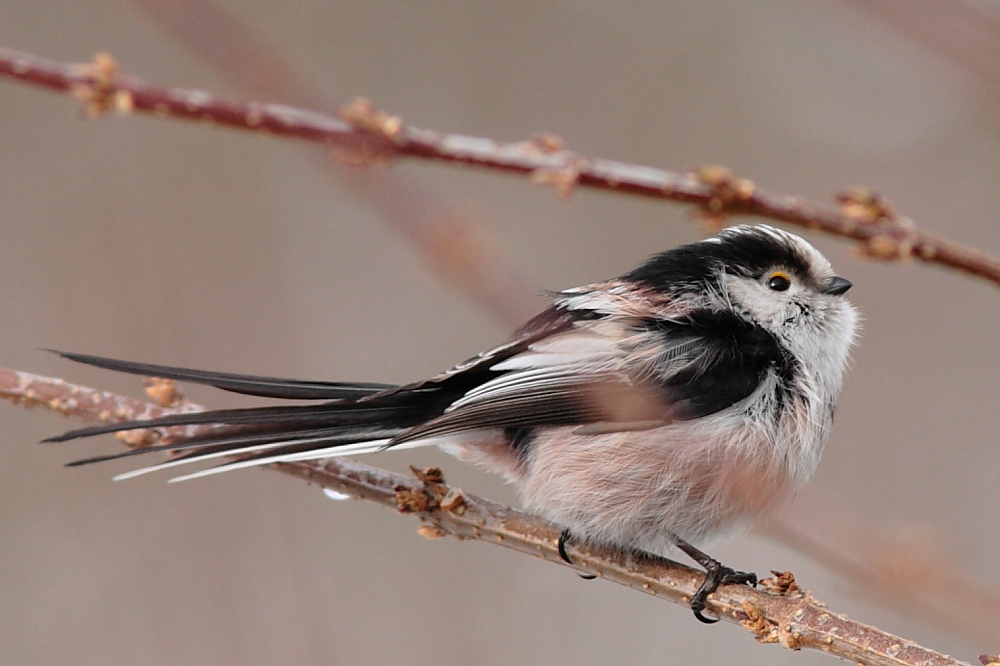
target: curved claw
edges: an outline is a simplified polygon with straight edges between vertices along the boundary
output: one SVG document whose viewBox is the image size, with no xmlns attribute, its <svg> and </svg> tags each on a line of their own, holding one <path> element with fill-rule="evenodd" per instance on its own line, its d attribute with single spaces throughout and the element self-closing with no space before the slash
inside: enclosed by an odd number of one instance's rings
<svg viewBox="0 0 1000 666">
<path fill-rule="evenodd" d="M 574 564 L 567 554 L 566 548 L 566 544 L 571 535 L 568 528 L 564 528 L 561 532 L 557 544 L 558 553 L 562 559 L 569 564 Z M 597 578 L 597 575 L 590 574 L 578 573 L 579 577 L 585 580 L 592 580 Z"/>
<path fill-rule="evenodd" d="M 701 610 L 694 610 L 694 616 L 701 622 L 707 624 L 713 624 L 719 622 L 719 618 L 709 618 L 703 615 Z"/>
<path fill-rule="evenodd" d="M 566 563 L 573 564 L 572 560 L 569 557 L 566 550 L 566 544 L 570 536 L 570 532 L 568 528 L 564 528 L 560 533 L 557 544 L 558 552 L 560 556 Z"/>
</svg>

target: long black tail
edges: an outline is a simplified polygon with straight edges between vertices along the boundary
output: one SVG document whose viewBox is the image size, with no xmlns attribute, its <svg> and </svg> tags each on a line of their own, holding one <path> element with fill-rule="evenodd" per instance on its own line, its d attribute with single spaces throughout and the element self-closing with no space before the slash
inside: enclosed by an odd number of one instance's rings
<svg viewBox="0 0 1000 666">
<path fill-rule="evenodd" d="M 262 397 L 289 399 L 328 400 L 351 400 L 373 395 L 397 387 L 393 385 L 373 383 L 349 383 L 306 381 L 207 371 L 126 361 L 97 356 L 50 350 L 46 350 L 73 361 L 118 372 L 197 383 L 237 393 Z"/>
<path fill-rule="evenodd" d="M 298 400 L 324 400 L 320 404 L 276 406 L 180 413 L 153 419 L 98 425 L 78 429 L 50 438 L 45 442 L 61 442 L 108 433 L 139 429 L 181 426 L 215 425 L 190 437 L 173 437 L 168 443 L 78 460 L 68 466 L 76 466 L 157 452 L 171 452 L 179 455 L 161 463 L 120 475 L 115 478 L 126 478 L 187 463 L 226 457 L 231 459 L 219 466 L 177 479 L 272 462 L 321 458 L 341 454 L 363 453 L 380 449 L 412 428 L 440 415 L 462 388 L 444 385 L 404 387 L 384 384 L 318 382 L 205 371 L 124 361 L 89 355 L 55 352 L 70 360 L 115 371 L 193 382 L 247 395 Z"/>
</svg>

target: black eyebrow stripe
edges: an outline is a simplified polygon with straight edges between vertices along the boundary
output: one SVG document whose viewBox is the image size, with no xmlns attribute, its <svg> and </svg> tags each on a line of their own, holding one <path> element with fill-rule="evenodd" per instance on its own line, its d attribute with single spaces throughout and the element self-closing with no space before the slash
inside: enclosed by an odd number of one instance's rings
<svg viewBox="0 0 1000 666">
<path fill-rule="evenodd" d="M 645 283 L 660 291 L 674 291 L 685 286 L 695 288 L 701 284 L 715 281 L 719 272 L 723 271 L 747 277 L 759 278 L 767 271 L 776 267 L 784 268 L 807 280 L 810 274 L 810 261 L 793 242 L 763 231 L 751 229 L 740 233 L 721 236 L 705 241 L 677 247 L 654 256 L 641 266 L 625 276 L 627 280 Z"/>
</svg>

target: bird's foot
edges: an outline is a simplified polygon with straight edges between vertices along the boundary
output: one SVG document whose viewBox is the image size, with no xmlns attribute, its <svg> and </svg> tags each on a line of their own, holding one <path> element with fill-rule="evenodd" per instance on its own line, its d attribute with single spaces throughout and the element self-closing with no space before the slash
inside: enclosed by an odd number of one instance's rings
<svg viewBox="0 0 1000 666">
<path fill-rule="evenodd" d="M 717 560 L 680 539 L 674 536 L 674 541 L 677 546 L 706 570 L 706 577 L 702 584 L 692 597 L 690 603 L 690 607 L 697 619 L 702 622 L 708 624 L 719 622 L 718 618 L 707 617 L 702 613 L 705 609 L 708 596 L 717 590 L 720 585 L 737 584 L 746 584 L 756 587 L 758 581 L 756 573 L 738 571 L 724 565 Z"/>
<path fill-rule="evenodd" d="M 704 581 L 690 601 L 690 607 L 699 621 L 707 624 L 711 624 L 719 621 L 719 619 L 706 617 L 703 613 L 706 606 L 707 597 L 718 589 L 719 585 L 738 584 L 748 584 L 752 586 L 757 586 L 757 577 L 755 573 L 738 571 L 724 565 L 713 559 L 714 566 L 706 567 L 706 576 Z"/>
</svg>

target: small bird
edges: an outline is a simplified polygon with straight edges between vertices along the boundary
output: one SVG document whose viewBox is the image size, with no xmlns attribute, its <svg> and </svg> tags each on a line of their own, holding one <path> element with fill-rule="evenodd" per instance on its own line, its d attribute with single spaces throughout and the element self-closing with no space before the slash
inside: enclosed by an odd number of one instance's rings
<svg viewBox="0 0 1000 666">
<path fill-rule="evenodd" d="M 695 546 L 746 527 L 777 505 L 813 474 L 827 439 L 860 316 L 843 295 L 853 284 L 834 273 L 827 259 L 802 238 L 770 226 L 731 226 L 714 237 L 659 253 L 623 277 L 554 293 L 552 305 L 522 326 L 508 341 L 427 380 L 404 385 L 303 381 L 203 371 L 63 353 L 69 359 L 116 371 L 193 382 L 248 395 L 322 402 L 308 404 L 205 411 L 82 428 L 46 441 L 61 441 L 138 428 L 215 424 L 209 431 L 132 451 L 77 461 L 77 465 L 160 451 L 179 454 L 163 462 L 117 476 L 125 478 L 200 461 L 228 457 L 222 464 L 172 479 L 184 480 L 251 466 L 433 445 L 504 476 L 515 486 L 525 507 L 563 527 L 558 549 L 566 561 L 565 541 L 572 539 L 662 554 L 677 546 L 707 570 L 706 579 L 689 604 L 700 621 L 715 622 L 703 614 L 708 596 L 721 584 L 756 584 L 756 575 L 728 568 Z"/>
</svg>

